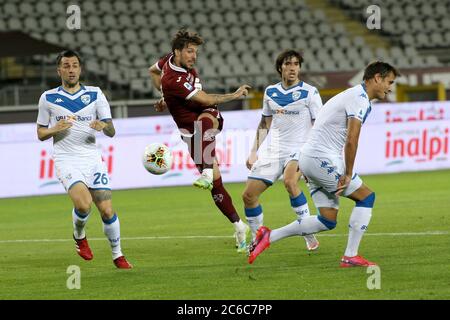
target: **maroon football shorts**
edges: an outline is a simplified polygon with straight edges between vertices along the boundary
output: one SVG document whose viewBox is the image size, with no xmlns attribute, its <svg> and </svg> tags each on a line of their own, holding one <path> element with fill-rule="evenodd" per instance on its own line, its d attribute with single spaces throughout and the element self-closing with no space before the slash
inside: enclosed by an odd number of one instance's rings
<svg viewBox="0 0 450 320">
<path fill-rule="evenodd" d="M 190 137 L 186 135 L 181 135 L 182 140 L 188 145 L 188 149 L 191 157 L 196 165 L 199 171 L 201 172 L 202 166 L 202 155 L 201 157 L 202 149 L 201 151 L 202 145 L 201 141 L 202 137 L 201 132 L 197 125 L 194 125 L 195 133 Z M 219 121 L 219 125 L 215 134 L 216 135 L 223 130 L 223 119 L 221 115 L 219 110 L 213 108 L 209 108 L 202 111 L 202 113 L 207 113 L 215 117 Z"/>
</svg>

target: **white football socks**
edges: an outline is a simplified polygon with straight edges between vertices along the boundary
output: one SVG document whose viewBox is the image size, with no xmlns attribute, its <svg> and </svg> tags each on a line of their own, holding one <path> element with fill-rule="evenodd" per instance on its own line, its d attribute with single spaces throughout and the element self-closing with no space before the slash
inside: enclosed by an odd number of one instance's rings
<svg viewBox="0 0 450 320">
<path fill-rule="evenodd" d="M 74 232 L 73 233 L 75 239 L 82 239 L 86 237 L 85 232 L 85 226 L 88 220 L 90 212 L 84 213 L 79 212 L 79 211 L 74 208 L 72 211 L 72 216 Z"/>
<path fill-rule="evenodd" d="M 103 229 L 104 233 L 108 239 L 112 250 L 112 254 L 113 260 L 123 255 L 121 250 L 120 239 L 120 224 L 118 216 L 115 213 L 114 215 L 111 219 L 107 220 L 103 220 Z"/>
<path fill-rule="evenodd" d="M 247 221 L 251 231 L 252 237 L 252 243 L 254 239 L 255 239 L 257 230 L 263 225 L 263 219 L 264 215 L 263 214 L 261 205 L 256 206 L 258 207 L 252 208 L 245 208 L 245 213 Z"/>
<path fill-rule="evenodd" d="M 364 234 L 367 228 L 371 218 L 372 214 L 372 208 L 362 207 L 354 207 L 350 218 L 349 225 L 349 233 L 347 247 L 345 251 L 344 255 L 348 257 L 353 257 L 358 255 L 358 251 L 359 245 Z"/>
<path fill-rule="evenodd" d="M 287 237 L 298 235 L 302 235 L 302 236 L 319 232 L 333 229 L 335 225 L 333 227 L 333 222 L 327 222 L 332 225 L 327 227 L 324 223 L 320 221 L 317 215 L 315 216 L 311 216 L 304 218 L 300 221 L 296 220 L 290 224 L 280 228 L 272 230 L 270 236 L 270 243 L 272 243 Z"/>
</svg>

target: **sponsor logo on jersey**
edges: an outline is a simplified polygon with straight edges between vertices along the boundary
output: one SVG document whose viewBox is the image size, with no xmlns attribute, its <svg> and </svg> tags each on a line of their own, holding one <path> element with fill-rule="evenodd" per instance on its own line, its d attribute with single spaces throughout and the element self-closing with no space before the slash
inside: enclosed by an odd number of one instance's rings
<svg viewBox="0 0 450 320">
<path fill-rule="evenodd" d="M 272 110 L 272 114 L 275 115 L 299 115 L 300 111 L 288 110 L 282 109 L 278 109 L 276 110 Z"/>
<path fill-rule="evenodd" d="M 270 96 L 273 97 L 278 97 L 277 93 L 275 92 Z"/>
<path fill-rule="evenodd" d="M 55 101 L 55 103 L 60 103 L 64 101 L 61 99 L 61 98 L 57 98 Z"/>
<path fill-rule="evenodd" d="M 93 120 L 93 116 L 89 115 L 89 116 L 69 115 L 65 115 L 63 116 L 56 116 L 56 121 L 62 120 L 75 121 L 91 121 Z"/>
</svg>

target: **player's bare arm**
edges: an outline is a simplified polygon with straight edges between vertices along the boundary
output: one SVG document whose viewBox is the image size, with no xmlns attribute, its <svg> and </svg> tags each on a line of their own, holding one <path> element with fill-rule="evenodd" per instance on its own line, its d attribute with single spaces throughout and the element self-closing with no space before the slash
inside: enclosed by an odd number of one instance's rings
<svg viewBox="0 0 450 320">
<path fill-rule="evenodd" d="M 149 68 L 149 73 L 152 80 L 153 85 L 157 90 L 161 92 L 161 71 L 154 65 Z M 154 107 L 157 112 L 162 112 L 167 109 L 167 104 L 165 103 L 164 98 L 162 98 L 157 102 L 155 103 Z"/>
<path fill-rule="evenodd" d="M 161 70 L 160 70 L 154 65 L 153 65 L 147 70 L 149 70 L 149 74 L 151 78 L 153 86 L 159 91 L 161 91 Z"/>
<path fill-rule="evenodd" d="M 242 85 L 234 93 L 224 94 L 209 94 L 201 90 L 194 95 L 191 99 L 194 101 L 206 106 L 211 106 L 220 104 L 224 103 L 238 99 L 243 96 L 248 96 L 248 91 L 251 87 L 248 85 Z"/>
<path fill-rule="evenodd" d="M 347 124 L 348 131 L 347 132 L 347 138 L 344 149 L 345 159 L 345 171 L 344 175 L 339 178 L 337 191 L 335 195 L 339 196 L 349 184 L 351 180 L 358 146 L 358 142 L 362 123 L 361 121 L 355 118 L 349 118 Z"/>
<path fill-rule="evenodd" d="M 56 134 L 60 132 L 62 132 L 66 130 L 72 126 L 72 124 L 69 120 L 62 119 L 57 122 L 53 127 L 49 128 L 44 126 L 38 125 L 37 128 L 37 134 L 40 141 L 44 141 L 52 137 Z"/>
<path fill-rule="evenodd" d="M 256 136 L 249 156 L 246 162 L 247 169 L 251 169 L 252 165 L 256 162 L 257 158 L 257 152 L 261 144 L 262 144 L 266 137 L 270 129 L 272 121 L 272 117 L 262 116 L 256 132 Z"/>
<path fill-rule="evenodd" d="M 112 120 L 107 120 L 103 121 L 99 120 L 95 120 L 90 123 L 90 127 L 96 130 L 97 131 L 103 131 L 103 132 L 106 136 L 113 137 L 115 134 L 115 129 Z"/>
</svg>

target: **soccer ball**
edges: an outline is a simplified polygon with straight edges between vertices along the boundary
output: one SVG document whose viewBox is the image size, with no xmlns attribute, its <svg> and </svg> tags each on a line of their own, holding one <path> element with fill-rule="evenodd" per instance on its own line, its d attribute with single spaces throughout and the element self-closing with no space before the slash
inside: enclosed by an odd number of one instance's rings
<svg viewBox="0 0 450 320">
<path fill-rule="evenodd" d="M 153 143 L 145 147 L 142 159 L 143 164 L 146 170 L 153 174 L 158 175 L 164 174 L 171 168 L 172 162 L 172 154 L 169 148 L 165 144 L 159 143 Z"/>
</svg>

